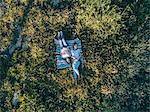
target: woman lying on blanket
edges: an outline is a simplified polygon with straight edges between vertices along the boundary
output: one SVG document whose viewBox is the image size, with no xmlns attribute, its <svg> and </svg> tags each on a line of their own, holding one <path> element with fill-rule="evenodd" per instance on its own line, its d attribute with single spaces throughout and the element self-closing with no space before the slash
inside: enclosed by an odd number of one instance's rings
<svg viewBox="0 0 150 112">
<path fill-rule="evenodd" d="M 57 38 L 58 39 L 60 46 L 61 50 L 60 53 L 63 59 L 65 59 L 67 63 L 70 63 L 71 54 L 70 49 L 69 49 L 67 44 L 64 38 L 63 32 L 61 30 L 59 33 L 58 31 Z"/>
<path fill-rule="evenodd" d="M 74 43 L 73 45 L 73 49 L 71 50 L 72 58 L 73 61 L 72 62 L 73 73 L 74 79 L 79 78 L 79 74 L 80 76 L 78 68 L 80 64 L 81 51 L 82 50 L 78 49 L 78 47 L 77 43 Z"/>
</svg>

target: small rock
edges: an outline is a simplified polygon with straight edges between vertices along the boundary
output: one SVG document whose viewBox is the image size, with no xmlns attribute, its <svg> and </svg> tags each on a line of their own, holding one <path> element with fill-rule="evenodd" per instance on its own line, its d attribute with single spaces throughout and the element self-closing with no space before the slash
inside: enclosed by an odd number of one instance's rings
<svg viewBox="0 0 150 112">
<path fill-rule="evenodd" d="M 12 101 L 12 105 L 16 107 L 19 102 L 19 92 L 18 92 L 14 93 L 14 95 Z"/>
</svg>

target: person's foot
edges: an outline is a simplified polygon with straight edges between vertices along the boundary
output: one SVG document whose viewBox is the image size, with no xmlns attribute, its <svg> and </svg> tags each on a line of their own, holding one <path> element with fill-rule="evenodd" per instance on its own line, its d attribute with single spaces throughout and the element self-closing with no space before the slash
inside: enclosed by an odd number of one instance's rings
<svg viewBox="0 0 150 112">
<path fill-rule="evenodd" d="M 60 33 L 61 38 L 64 38 L 63 32 L 61 30 Z"/>
<path fill-rule="evenodd" d="M 61 35 L 60 32 L 58 32 L 56 38 L 57 36 L 58 41 L 59 40 L 61 39 Z"/>
<path fill-rule="evenodd" d="M 66 58 L 66 62 L 69 64 L 70 63 L 70 59 L 68 58 Z"/>
</svg>

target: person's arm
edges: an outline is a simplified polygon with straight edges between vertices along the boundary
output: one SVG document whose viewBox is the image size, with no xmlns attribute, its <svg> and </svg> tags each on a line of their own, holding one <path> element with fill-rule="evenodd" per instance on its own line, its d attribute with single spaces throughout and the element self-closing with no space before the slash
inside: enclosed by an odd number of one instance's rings
<svg viewBox="0 0 150 112">
<path fill-rule="evenodd" d="M 81 56 L 81 50 L 79 50 L 79 55 L 77 59 L 78 60 L 80 60 Z"/>
</svg>

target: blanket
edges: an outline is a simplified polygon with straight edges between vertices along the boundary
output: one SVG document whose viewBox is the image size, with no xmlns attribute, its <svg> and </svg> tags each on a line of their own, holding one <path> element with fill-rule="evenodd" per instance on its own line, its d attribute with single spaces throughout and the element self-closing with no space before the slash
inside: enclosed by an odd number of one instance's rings
<svg viewBox="0 0 150 112">
<path fill-rule="evenodd" d="M 61 56 L 60 52 L 61 50 L 58 40 L 55 39 L 54 42 L 55 40 L 56 48 L 56 53 L 57 65 L 57 69 L 62 69 L 67 68 L 71 66 L 71 64 L 69 64 L 65 61 L 67 60 L 64 60 Z M 70 50 L 71 50 L 74 42 L 76 42 L 78 45 L 78 49 L 81 49 L 81 53 L 82 55 L 82 51 L 81 40 L 80 40 L 77 38 L 73 40 L 66 40 L 66 42 Z M 83 57 L 81 54 L 81 64 L 83 60 L 82 56 Z"/>
</svg>

